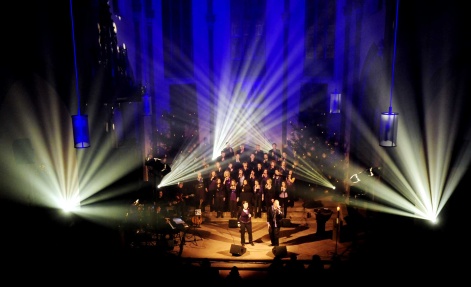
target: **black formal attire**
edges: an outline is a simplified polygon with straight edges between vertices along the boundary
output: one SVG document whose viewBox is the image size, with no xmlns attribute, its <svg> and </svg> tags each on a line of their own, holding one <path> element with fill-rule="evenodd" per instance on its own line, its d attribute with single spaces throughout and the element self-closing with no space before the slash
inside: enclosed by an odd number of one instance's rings
<svg viewBox="0 0 471 287">
<path fill-rule="evenodd" d="M 219 162 L 221 166 L 223 169 L 223 170 L 227 168 L 227 166 L 231 159 L 227 155 L 223 157 L 222 155 L 216 158 L 216 162 Z"/>
<path fill-rule="evenodd" d="M 250 151 L 246 148 L 242 149 L 239 149 L 236 153 L 240 155 L 240 160 L 241 162 L 248 161 L 250 157 Z"/>
<path fill-rule="evenodd" d="M 243 175 L 241 175 L 236 178 L 239 188 L 241 189 L 243 185 L 243 183 L 246 177 Z"/>
<path fill-rule="evenodd" d="M 235 186 L 230 186 L 229 191 L 228 201 L 229 203 L 229 210 L 231 214 L 231 218 L 235 218 L 237 217 L 238 207 L 238 203 L 237 199 L 239 196 L 237 185 L 233 185 Z"/>
<path fill-rule="evenodd" d="M 260 162 L 262 162 L 263 161 L 264 153 L 262 150 L 258 150 L 256 148 L 253 152 L 257 161 Z"/>
<path fill-rule="evenodd" d="M 178 217 L 183 219 L 184 216 L 187 216 L 186 212 L 187 208 L 186 203 L 183 197 L 182 190 L 179 188 L 177 188 L 175 192 L 175 196 L 172 202 L 171 203 L 174 207 L 174 213 L 175 217 Z"/>
<path fill-rule="evenodd" d="M 239 203 L 241 206 L 243 201 L 247 201 L 249 205 L 249 207 L 252 211 L 253 202 L 253 198 L 254 194 L 252 189 L 250 185 L 249 184 L 242 186 L 241 191 L 239 195 Z"/>
<path fill-rule="evenodd" d="M 224 185 L 221 183 L 217 183 L 215 192 L 214 203 L 214 208 L 217 213 L 217 218 L 221 217 L 221 218 L 225 217 L 223 216 L 225 205 L 226 193 L 226 189 Z"/>
<path fill-rule="evenodd" d="M 146 158 L 145 165 L 147 166 L 148 178 L 149 182 L 151 182 L 153 188 L 157 190 L 157 186 L 160 184 L 162 177 L 159 168 L 161 164 L 160 160 L 158 160 L 154 158 Z"/>
<path fill-rule="evenodd" d="M 230 168 L 229 167 L 225 170 L 228 170 L 230 173 L 230 177 L 233 179 L 237 179 L 238 177 L 238 170 L 234 169 L 234 167 Z"/>
<path fill-rule="evenodd" d="M 255 173 L 255 177 L 260 180 L 261 180 L 264 168 L 262 166 L 260 169 L 257 167 L 254 169 Z"/>
<path fill-rule="evenodd" d="M 288 176 L 286 179 L 287 188 L 288 192 L 291 197 L 291 199 L 290 206 L 293 207 L 293 201 L 297 199 L 295 182 L 295 178 L 293 175 L 291 179 L 288 174 Z"/>
<path fill-rule="evenodd" d="M 250 175 L 251 171 L 251 170 L 248 165 L 247 165 L 246 169 L 245 167 L 242 167 L 242 170 L 245 178 L 248 179 Z"/>
<path fill-rule="evenodd" d="M 250 160 L 250 158 L 247 163 L 249 169 L 252 170 L 256 170 L 257 166 L 257 165 L 259 162 L 259 161 L 255 159 L 254 160 Z"/>
<path fill-rule="evenodd" d="M 217 177 L 223 179 L 224 177 L 224 172 L 225 170 L 222 166 L 220 167 L 216 169 L 215 169 Z"/>
<path fill-rule="evenodd" d="M 286 167 L 284 168 L 280 166 L 279 169 L 279 171 L 283 181 L 286 180 L 286 179 L 288 175 L 288 169 Z"/>
<path fill-rule="evenodd" d="M 281 220 L 283 217 L 283 213 L 281 209 L 282 208 L 279 208 L 275 210 L 273 204 L 267 211 L 267 219 L 269 236 L 272 244 L 272 246 L 279 246 L 279 237 L 281 224 Z"/>
<path fill-rule="evenodd" d="M 196 181 L 194 188 L 195 192 L 195 207 L 204 211 L 206 204 L 206 192 L 203 178 L 197 179 L 197 183 Z"/>
<path fill-rule="evenodd" d="M 214 203 L 215 205 L 214 199 L 217 186 L 217 178 L 215 177 L 211 177 L 208 181 L 208 183 L 206 197 L 207 204 L 209 204 L 211 213 L 213 210 L 214 212 Z"/>
<path fill-rule="evenodd" d="M 275 174 L 273 177 L 272 184 L 275 190 L 277 195 L 278 195 L 281 190 L 281 185 L 282 181 L 284 181 L 281 175 L 279 175 Z"/>
<path fill-rule="evenodd" d="M 283 210 L 283 218 L 286 218 L 287 214 L 287 210 L 290 205 L 290 201 L 291 201 L 290 195 L 287 189 L 288 188 L 281 188 L 281 190 L 279 196 L 279 201 L 280 205 Z"/>
<path fill-rule="evenodd" d="M 275 174 L 275 171 L 279 168 L 276 165 L 274 166 L 269 165 L 271 166 L 267 169 L 268 173 L 268 177 L 273 179 Z"/>
<path fill-rule="evenodd" d="M 243 168 L 243 165 L 241 160 L 239 158 L 239 161 L 234 160 L 232 163 L 232 166 L 234 170 L 238 172 L 239 169 Z"/>
<path fill-rule="evenodd" d="M 264 202 L 266 207 L 267 213 L 273 204 L 273 201 L 277 198 L 277 194 L 272 184 L 271 187 L 268 187 L 268 185 L 265 185 L 263 189 L 264 193 Z"/>
<path fill-rule="evenodd" d="M 148 170 L 148 175 L 149 181 L 151 181 L 154 188 L 157 188 L 158 186 L 161 182 L 164 176 L 171 172 L 171 167 L 166 163 L 166 159 L 165 158 L 162 160 L 157 158 L 149 157 L 151 158 L 146 158 L 145 165 L 147 166 Z"/>
<path fill-rule="evenodd" d="M 253 188 L 254 184 L 255 186 L 255 180 L 258 179 L 254 176 L 256 175 L 249 175 L 249 177 L 247 177 L 249 185 Z"/>
<path fill-rule="evenodd" d="M 225 152 L 226 158 L 226 159 L 230 159 L 234 157 L 235 153 L 232 147 L 226 147 L 222 150 Z"/>
<path fill-rule="evenodd" d="M 241 206 L 238 213 L 238 221 L 240 225 L 241 243 L 242 246 L 246 245 L 245 244 L 245 238 L 246 232 L 248 235 L 248 240 L 251 245 L 253 245 L 252 227 L 252 223 L 251 218 L 252 211 L 249 206 L 246 210 Z"/>
<path fill-rule="evenodd" d="M 263 172 L 260 178 L 260 184 L 264 186 L 267 184 L 268 174 L 263 174 Z"/>
<path fill-rule="evenodd" d="M 265 169 L 269 169 L 271 164 L 270 165 L 270 160 L 268 159 L 263 159 L 262 162 L 262 168 Z"/>
<path fill-rule="evenodd" d="M 182 197 L 185 202 L 185 206 L 186 210 L 185 209 L 185 214 L 189 211 L 189 207 L 196 207 L 194 197 L 195 197 L 193 188 L 189 188 L 186 184 L 186 183 L 181 186 L 178 187 L 180 190 L 181 195 L 182 193 Z"/>
<path fill-rule="evenodd" d="M 278 149 L 270 149 L 268 152 L 269 158 L 270 160 L 274 160 L 278 162 L 281 157 L 281 151 Z"/>
<path fill-rule="evenodd" d="M 228 177 L 224 177 L 222 182 L 225 188 L 226 198 L 224 207 L 224 211 L 230 211 L 230 204 L 229 199 L 231 191 L 230 189 L 231 187 L 231 178 L 230 176 Z"/>
<path fill-rule="evenodd" d="M 262 211 L 263 193 L 263 186 L 261 185 L 257 186 L 254 186 L 253 190 L 254 194 L 253 199 L 253 204 L 254 214 L 255 218 L 259 217 L 260 219 L 262 215 Z"/>
</svg>

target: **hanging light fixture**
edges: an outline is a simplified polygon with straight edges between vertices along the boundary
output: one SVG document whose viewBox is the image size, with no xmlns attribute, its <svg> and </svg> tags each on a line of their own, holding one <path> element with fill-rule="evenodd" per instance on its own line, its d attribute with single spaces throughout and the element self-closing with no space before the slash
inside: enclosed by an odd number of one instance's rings
<svg viewBox="0 0 471 287">
<path fill-rule="evenodd" d="M 336 114 L 340 113 L 341 105 L 341 93 L 338 93 L 336 89 L 335 92 L 331 93 L 330 96 L 330 113 L 332 114 Z"/>
<path fill-rule="evenodd" d="M 397 143 L 398 116 L 398 113 L 392 112 L 392 101 L 394 81 L 395 61 L 396 54 L 397 32 L 398 24 L 399 0 L 397 0 L 396 7 L 396 15 L 394 37 L 394 46 L 392 66 L 392 77 L 390 91 L 390 100 L 389 111 L 381 113 L 380 124 L 379 145 L 385 147 L 395 147 Z"/>
<path fill-rule="evenodd" d="M 72 36 L 74 53 L 74 64 L 76 81 L 76 91 L 78 107 L 78 111 L 77 115 L 72 115 L 72 119 L 74 139 L 74 147 L 78 149 L 90 147 L 89 130 L 88 125 L 88 115 L 82 115 L 80 107 L 81 106 L 79 89 L 78 76 L 76 54 L 76 48 L 74 32 L 74 19 L 72 5 L 72 0 L 70 0 L 70 11 L 72 27 Z"/>
</svg>

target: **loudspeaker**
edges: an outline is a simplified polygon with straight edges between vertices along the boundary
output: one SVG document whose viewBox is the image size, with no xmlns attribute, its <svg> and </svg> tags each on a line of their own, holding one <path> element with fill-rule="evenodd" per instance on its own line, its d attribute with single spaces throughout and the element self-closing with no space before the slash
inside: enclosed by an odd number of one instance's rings
<svg viewBox="0 0 471 287">
<path fill-rule="evenodd" d="M 281 227 L 289 227 L 291 226 L 291 222 L 290 219 L 286 218 L 283 218 L 281 221 Z"/>
<path fill-rule="evenodd" d="M 230 253 L 235 256 L 239 256 L 244 254 L 246 252 L 246 248 L 242 246 L 238 245 L 232 244 L 230 249 Z"/>
<path fill-rule="evenodd" d="M 287 255 L 287 251 L 286 246 L 276 246 L 274 247 L 273 247 L 272 251 L 276 258 L 277 257 L 286 257 Z"/>
<path fill-rule="evenodd" d="M 234 219 L 229 219 L 229 228 L 237 228 L 238 226 L 238 221 Z"/>
</svg>

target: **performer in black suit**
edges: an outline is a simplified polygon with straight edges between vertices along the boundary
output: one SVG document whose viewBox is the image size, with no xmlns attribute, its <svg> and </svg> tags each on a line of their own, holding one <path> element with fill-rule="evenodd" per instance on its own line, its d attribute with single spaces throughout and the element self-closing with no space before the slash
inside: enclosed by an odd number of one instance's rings
<svg viewBox="0 0 471 287">
<path fill-rule="evenodd" d="M 151 182 L 154 189 L 157 189 L 164 176 L 171 172 L 171 168 L 169 164 L 168 165 L 166 156 L 162 157 L 163 158 L 154 157 L 153 153 L 149 152 L 145 161 L 145 165 L 147 166 L 148 172 L 148 180 Z"/>
<path fill-rule="evenodd" d="M 279 236 L 281 224 L 281 220 L 283 217 L 283 213 L 279 204 L 279 200 L 275 199 L 277 200 L 274 200 L 273 205 L 267 211 L 267 219 L 268 231 L 272 245 L 273 246 L 279 246 Z"/>
</svg>

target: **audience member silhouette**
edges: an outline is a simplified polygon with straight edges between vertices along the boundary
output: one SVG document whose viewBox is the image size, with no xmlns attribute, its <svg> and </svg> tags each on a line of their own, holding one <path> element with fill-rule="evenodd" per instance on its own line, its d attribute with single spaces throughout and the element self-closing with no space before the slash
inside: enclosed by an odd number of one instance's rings
<svg viewBox="0 0 471 287">
<path fill-rule="evenodd" d="M 316 278 L 316 281 L 320 283 L 321 286 L 325 281 L 325 272 L 324 265 L 322 261 L 320 256 L 317 254 L 313 254 L 311 260 L 306 269 L 306 274 L 313 278 Z"/>
<path fill-rule="evenodd" d="M 201 260 L 201 265 L 199 277 L 200 278 L 204 279 L 205 283 L 209 285 L 210 286 L 218 286 L 221 282 L 220 283 L 221 279 L 218 269 L 212 267 L 211 265 L 211 261 L 207 258 L 203 258 L 202 262 Z"/>
<path fill-rule="evenodd" d="M 233 266 L 228 274 L 225 279 L 225 283 L 224 286 L 230 286 L 230 287 L 234 286 L 240 287 L 243 281 L 241 276 L 239 272 L 239 270 L 237 266 Z"/>
<path fill-rule="evenodd" d="M 275 256 L 273 260 L 269 266 L 268 267 L 267 273 L 267 277 L 269 285 L 272 284 L 278 284 L 283 277 L 283 271 L 284 265 L 282 260 L 280 256 Z"/>
<path fill-rule="evenodd" d="M 286 277 L 291 278 L 295 278 L 302 279 L 305 274 L 305 269 L 304 264 L 300 261 L 298 261 L 297 256 L 295 253 L 291 253 L 290 256 L 290 260 L 287 261 L 284 267 L 284 273 Z"/>
</svg>

